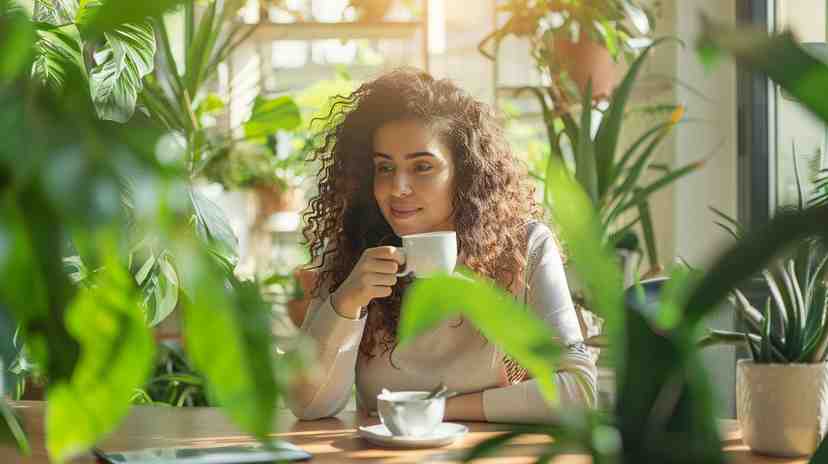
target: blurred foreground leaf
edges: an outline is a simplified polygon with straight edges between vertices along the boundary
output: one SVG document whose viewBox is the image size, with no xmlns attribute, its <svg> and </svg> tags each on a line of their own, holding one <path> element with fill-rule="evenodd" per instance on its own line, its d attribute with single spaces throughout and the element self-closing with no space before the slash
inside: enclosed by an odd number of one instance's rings
<svg viewBox="0 0 828 464">
<path fill-rule="evenodd" d="M 561 351 L 559 343 L 554 342 L 552 330 L 529 309 L 515 301 L 514 296 L 488 284 L 465 277 L 443 276 L 417 280 L 407 291 L 403 304 L 398 336 L 401 345 L 411 342 L 415 337 L 444 320 L 461 314 L 477 327 L 488 340 L 496 344 L 530 372 L 537 381 L 545 398 L 552 404 L 557 404 L 558 400 L 555 381 L 555 363 Z"/>
<path fill-rule="evenodd" d="M 102 437 L 113 430 L 128 413 L 132 392 L 144 384 L 151 369 L 154 356 L 154 343 L 139 306 L 139 294 L 130 275 L 114 255 L 108 255 L 104 269 L 95 275 L 94 283 L 90 288 L 81 290 L 66 312 L 66 322 L 69 332 L 81 342 L 81 355 L 77 366 L 68 382 L 54 382 L 49 386 L 46 419 L 47 446 L 51 458 L 60 461 L 88 449 Z"/>
<path fill-rule="evenodd" d="M 222 406 L 242 429 L 262 439 L 272 430 L 272 421 L 279 391 L 274 375 L 271 333 L 271 309 L 262 299 L 257 286 L 251 282 L 239 282 L 230 274 L 223 278 L 224 271 L 210 257 L 191 248 L 188 253 L 176 252 L 180 264 L 189 271 L 182 275 L 184 291 L 190 299 L 184 303 L 185 315 L 184 332 L 186 347 L 196 369 L 207 377 L 210 396 Z"/>
</svg>

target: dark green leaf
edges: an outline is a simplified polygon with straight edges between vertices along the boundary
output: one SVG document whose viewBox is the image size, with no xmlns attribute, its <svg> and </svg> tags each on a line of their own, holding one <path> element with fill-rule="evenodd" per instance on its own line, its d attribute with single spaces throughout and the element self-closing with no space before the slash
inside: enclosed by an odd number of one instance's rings
<svg viewBox="0 0 828 464">
<path fill-rule="evenodd" d="M 820 464 L 828 462 L 828 438 L 823 438 L 819 446 L 814 454 L 809 461 L 809 464 Z"/>
<path fill-rule="evenodd" d="M 122 0 L 103 0 L 93 7 L 85 6 L 89 10 L 84 18 L 82 31 L 85 35 L 96 36 L 111 32 L 127 23 L 139 23 L 144 21 L 149 17 L 156 17 L 174 8 L 185 1 L 182 0 L 126 1 Z"/>
<path fill-rule="evenodd" d="M 259 97 L 255 101 L 251 116 L 244 125 L 245 136 L 249 138 L 265 137 L 274 134 L 280 130 L 290 130 L 298 127 L 301 122 L 301 118 L 298 106 L 292 98 L 287 96 L 284 96 L 272 99 L 267 99 Z"/>
<path fill-rule="evenodd" d="M 7 444 L 11 444 L 17 447 L 21 454 L 27 456 L 31 456 L 31 448 L 27 437 L 18 417 L 4 398 L 0 398 L 0 443 Z"/>
<path fill-rule="evenodd" d="M 828 213 L 828 207 L 820 207 L 797 213 L 779 214 L 764 228 L 748 233 L 742 241 L 725 252 L 717 261 L 696 289 L 688 303 L 688 317 L 696 322 L 714 310 L 717 304 L 726 297 L 732 288 L 740 284 L 765 266 L 775 254 L 791 243 L 803 238 L 820 234 L 828 238 L 828 231 L 825 227 L 825 218 Z"/>
<path fill-rule="evenodd" d="M 3 56 L 0 60 L 0 85 L 17 77 L 29 63 L 32 55 L 32 44 L 36 41 L 35 30 L 32 23 L 21 8 L 11 5 L 0 4 L 0 47 L 3 51 Z"/>
<path fill-rule="evenodd" d="M 190 195 L 195 212 L 195 220 L 196 230 L 199 236 L 213 252 L 234 265 L 238 262 L 238 241 L 224 213 L 219 206 L 214 203 L 201 193 L 191 190 Z"/>
<path fill-rule="evenodd" d="M 803 105 L 824 121 L 828 121 L 828 98 L 825 98 L 825 89 L 828 84 L 828 65 L 803 49 L 791 33 L 787 32 L 771 37 L 762 29 L 757 28 L 751 29 L 717 25 L 707 21 L 704 33 L 699 43 L 700 50 L 722 50 L 733 55 L 737 63 L 749 69 L 761 72 L 780 85 Z"/>
<path fill-rule="evenodd" d="M 599 168 L 595 154 L 595 146 L 592 140 L 591 119 L 592 121 L 592 83 L 590 79 L 588 83 L 582 99 L 581 118 L 577 141 L 575 148 L 575 162 L 576 166 L 575 173 L 576 178 L 588 194 L 593 204 L 597 204 L 599 196 L 599 180 L 597 171 Z"/>
<path fill-rule="evenodd" d="M 149 21 L 138 24 L 125 24 L 104 34 L 104 45 L 94 53 L 94 64 L 89 70 L 90 93 L 100 118 L 123 123 L 130 119 L 134 111 L 138 95 L 143 89 L 143 78 L 153 70 L 156 45 L 153 31 Z"/>
</svg>

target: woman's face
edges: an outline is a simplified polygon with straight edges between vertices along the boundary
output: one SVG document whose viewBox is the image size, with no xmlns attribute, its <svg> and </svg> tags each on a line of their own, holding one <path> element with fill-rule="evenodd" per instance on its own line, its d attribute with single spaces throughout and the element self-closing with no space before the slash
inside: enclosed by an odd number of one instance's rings
<svg viewBox="0 0 828 464">
<path fill-rule="evenodd" d="M 416 120 L 400 120 L 386 123 L 376 130 L 373 138 L 374 196 L 383 215 L 391 227 L 398 236 L 411 234 L 454 229 L 452 203 L 454 192 L 455 167 L 452 154 L 431 132 L 428 127 Z"/>
</svg>

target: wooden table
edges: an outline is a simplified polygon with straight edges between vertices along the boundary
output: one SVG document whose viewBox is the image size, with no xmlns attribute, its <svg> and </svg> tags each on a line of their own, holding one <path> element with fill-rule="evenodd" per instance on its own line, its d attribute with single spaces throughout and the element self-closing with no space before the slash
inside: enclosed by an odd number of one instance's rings
<svg viewBox="0 0 828 464">
<path fill-rule="evenodd" d="M 356 426 L 377 423 L 377 419 L 351 411 L 344 412 L 335 418 L 316 421 L 299 421 L 287 410 L 279 410 L 272 430 L 282 430 L 272 436 L 294 443 L 314 455 L 313 463 L 384 463 L 457 462 L 460 454 L 474 445 L 507 429 L 503 424 L 469 423 L 470 432 L 464 439 L 444 448 L 417 450 L 397 450 L 378 448 L 362 440 L 356 433 Z M 250 438 L 241 433 L 226 418 L 220 410 L 213 408 L 180 408 L 136 406 L 118 430 L 101 444 L 101 449 L 113 451 L 153 447 L 226 445 L 250 442 Z M 0 464 L 46 464 L 48 460 L 44 446 L 43 422 L 45 402 L 19 402 L 14 405 L 22 415 L 33 447 L 33 455 L 28 458 L 19 457 L 12 449 L 0 448 Z M 752 454 L 742 442 L 737 423 L 732 420 L 722 420 L 723 446 L 730 463 L 747 464 L 781 463 L 804 464 L 808 459 L 775 459 Z M 502 454 L 494 458 L 475 461 L 486 463 L 531 463 L 549 439 L 545 436 L 524 436 L 504 448 Z M 591 463 L 589 456 L 565 455 L 551 461 L 556 464 Z M 75 463 L 94 463 L 92 456 L 80 456 Z"/>
</svg>

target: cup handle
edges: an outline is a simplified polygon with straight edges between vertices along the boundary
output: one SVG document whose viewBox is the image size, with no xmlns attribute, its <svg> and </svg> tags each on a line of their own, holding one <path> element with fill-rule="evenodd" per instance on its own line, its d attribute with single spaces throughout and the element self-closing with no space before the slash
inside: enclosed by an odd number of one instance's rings
<svg viewBox="0 0 828 464">
<path fill-rule="evenodd" d="M 398 277 L 403 277 L 408 275 L 414 272 L 413 266 L 409 266 L 407 262 L 404 266 L 405 266 L 405 270 L 402 272 L 396 273 L 397 278 Z M 404 254 L 403 248 L 399 248 L 403 252 Z"/>
</svg>

